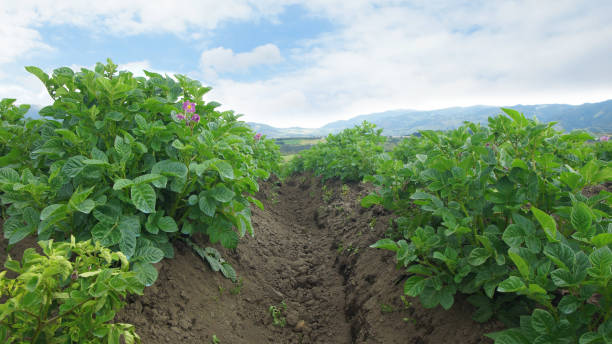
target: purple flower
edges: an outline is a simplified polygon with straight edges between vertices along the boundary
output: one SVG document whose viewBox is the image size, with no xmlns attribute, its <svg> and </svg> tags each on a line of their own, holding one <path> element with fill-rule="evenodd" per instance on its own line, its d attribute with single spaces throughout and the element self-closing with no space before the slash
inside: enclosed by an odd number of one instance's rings
<svg viewBox="0 0 612 344">
<path fill-rule="evenodd" d="M 201 117 L 197 114 L 193 114 L 191 118 L 191 121 L 198 122 L 199 122 L 200 118 Z"/>
<path fill-rule="evenodd" d="M 186 117 L 182 114 L 177 114 L 177 118 L 181 120 L 184 120 L 185 118 Z"/>
<path fill-rule="evenodd" d="M 607 136 L 601 136 L 599 139 L 599 141 L 605 142 L 609 141 L 610 138 Z"/>
<path fill-rule="evenodd" d="M 254 138 L 256 141 L 260 139 L 262 135 L 260 134 L 262 133 L 257 133 L 254 137 Z"/>
<path fill-rule="evenodd" d="M 192 103 L 188 101 L 185 101 L 182 106 L 183 110 L 186 112 L 191 113 L 195 112 L 195 103 Z"/>
</svg>

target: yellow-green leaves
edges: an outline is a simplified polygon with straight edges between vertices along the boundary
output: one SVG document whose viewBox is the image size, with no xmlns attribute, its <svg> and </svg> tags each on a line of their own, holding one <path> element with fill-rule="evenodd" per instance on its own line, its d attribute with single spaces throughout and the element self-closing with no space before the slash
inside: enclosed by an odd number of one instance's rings
<svg viewBox="0 0 612 344">
<path fill-rule="evenodd" d="M 24 252 L 21 265 L 15 261 L 9 260 L 6 266 L 20 274 L 14 279 L 6 278 L 5 273 L 0 273 L 0 288 L 5 299 L 0 306 L 0 321 L 11 315 L 11 322 L 3 321 L 0 330 L 0 338 L 3 342 L 7 341 L 6 335 L 10 332 L 12 341 L 27 342 L 44 342 L 48 343 L 60 341 L 66 333 L 71 333 L 71 339 L 75 342 L 91 341 L 90 333 L 95 333 L 97 338 L 93 343 L 106 343 L 111 341 L 109 328 L 133 342 L 138 342 L 139 338 L 131 325 L 108 323 L 122 306 L 121 299 L 131 293 L 142 294 L 143 285 L 135 277 L 133 272 L 112 267 L 115 261 L 121 260 L 123 265 L 128 263 L 118 255 L 110 253 L 108 249 L 93 245 L 88 241 L 71 244 L 67 243 L 46 241 L 39 243 L 45 253 L 41 255 L 31 249 Z M 80 316 L 91 311 L 91 306 L 95 306 L 96 318 Z"/>
</svg>

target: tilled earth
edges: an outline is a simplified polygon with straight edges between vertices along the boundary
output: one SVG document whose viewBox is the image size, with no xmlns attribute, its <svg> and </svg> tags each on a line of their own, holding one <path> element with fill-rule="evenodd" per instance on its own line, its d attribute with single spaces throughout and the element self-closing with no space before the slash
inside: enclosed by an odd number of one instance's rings
<svg viewBox="0 0 612 344">
<path fill-rule="evenodd" d="M 176 257 L 156 264 L 160 273 L 156 284 L 145 289 L 144 296 L 131 296 L 125 309 L 117 316 L 116 321 L 134 323 L 144 343 L 206 343 L 213 343 L 213 335 L 222 343 L 459 343 L 491 343 L 482 334 L 499 329 L 499 323 L 479 324 L 471 321 L 472 308 L 459 298 L 450 311 L 422 308 L 417 300 L 400 298 L 405 274 L 395 268 L 394 255 L 390 252 L 373 249 L 368 247 L 385 234 L 392 216 L 379 208 L 363 209 L 358 202 L 371 188 L 364 184 L 344 184 L 334 181 L 324 184 L 318 179 L 309 175 L 290 177 L 282 183 L 275 180 L 263 184 L 258 197 L 265 204 L 265 211 L 253 207 L 254 238 L 243 238 L 235 251 L 228 251 L 217 247 L 237 271 L 242 283 L 235 284 L 214 272 L 182 242 L 175 243 Z M 270 309 L 272 305 L 281 310 L 286 324 L 282 327 L 274 324 Z M 34 241 L 29 240 L 13 249 L 17 252 Z M 1 243 L 0 259 L 4 260 L 5 243 Z M 203 246 L 208 244 L 197 238 Z"/>
</svg>

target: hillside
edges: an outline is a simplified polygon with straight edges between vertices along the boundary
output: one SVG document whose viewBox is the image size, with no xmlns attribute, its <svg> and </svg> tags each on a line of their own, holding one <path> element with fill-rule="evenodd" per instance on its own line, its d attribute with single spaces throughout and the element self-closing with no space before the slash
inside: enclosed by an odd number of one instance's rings
<svg viewBox="0 0 612 344">
<path fill-rule="evenodd" d="M 456 107 L 429 111 L 411 110 L 396 110 L 356 116 L 350 119 L 332 122 L 316 129 L 310 128 L 279 128 L 257 123 L 248 123 L 254 130 L 271 137 L 277 138 L 319 136 L 325 136 L 331 133 L 335 133 L 365 121 L 373 123 L 384 130 L 382 134 L 390 136 L 401 136 L 408 135 L 416 131 L 428 129 L 437 130 L 444 130 L 458 127 L 465 121 L 486 123 L 488 117 L 501 113 L 500 107 L 488 106 L 472 106 L 470 107 Z M 561 129 L 568 131 L 576 129 L 585 129 L 596 133 L 601 132 L 612 133 L 612 99 L 603 102 L 578 105 L 556 104 L 530 105 L 522 105 L 506 106 L 524 113 L 528 117 L 536 117 L 543 122 L 556 121 Z"/>
</svg>

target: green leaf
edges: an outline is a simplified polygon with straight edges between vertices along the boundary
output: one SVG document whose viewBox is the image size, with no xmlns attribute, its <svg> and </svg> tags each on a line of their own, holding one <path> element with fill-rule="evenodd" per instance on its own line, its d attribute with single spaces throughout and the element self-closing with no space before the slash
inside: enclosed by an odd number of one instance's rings
<svg viewBox="0 0 612 344">
<path fill-rule="evenodd" d="M 214 243 L 221 242 L 223 247 L 232 249 L 236 247 L 238 243 L 239 239 L 238 234 L 232 230 L 231 224 L 222 222 L 219 222 L 212 226 L 207 229 L 207 233 L 211 242 Z"/>
<path fill-rule="evenodd" d="M 112 112 L 108 112 L 105 116 L 105 120 L 106 119 L 113 121 L 117 121 L 116 122 L 120 121 L 124 118 L 124 114 L 121 113 L 116 111 L 110 111 Z"/>
<path fill-rule="evenodd" d="M 237 276 L 236 272 L 232 266 L 228 263 L 227 262 L 223 262 L 220 269 L 221 273 L 227 278 L 231 280 L 232 282 L 236 282 L 237 280 Z"/>
<path fill-rule="evenodd" d="M 490 257 L 490 253 L 484 248 L 474 248 L 470 253 L 468 257 L 468 262 L 470 265 L 477 266 L 484 264 L 489 257 Z"/>
<path fill-rule="evenodd" d="M 553 334 L 555 330 L 556 326 L 556 322 L 553 316 L 548 312 L 544 310 L 540 309 L 535 309 L 531 317 L 531 324 L 533 329 L 537 332 L 541 334 Z"/>
<path fill-rule="evenodd" d="M 433 288 L 425 288 L 421 293 L 419 297 L 420 300 L 423 307 L 427 309 L 432 308 L 436 306 L 440 303 L 440 298 L 441 296 L 439 292 L 438 292 Z"/>
<path fill-rule="evenodd" d="M 599 248 L 605 246 L 606 246 L 612 243 L 612 233 L 601 233 L 591 238 L 591 243 L 594 245 Z"/>
<path fill-rule="evenodd" d="M 405 282 L 404 285 L 404 293 L 409 296 L 414 297 L 419 296 L 423 291 L 425 287 L 425 283 L 426 281 L 424 277 L 422 276 L 415 276 L 417 275 L 409 277 Z"/>
<path fill-rule="evenodd" d="M 148 184 L 138 184 L 131 187 L 131 199 L 133 204 L 136 208 L 144 213 L 154 213 L 156 204 L 156 194 L 153 188 Z"/>
<path fill-rule="evenodd" d="M 207 197 L 206 195 L 200 195 L 199 202 L 199 209 L 205 214 L 210 217 L 214 216 L 216 209 L 216 201 Z"/>
<path fill-rule="evenodd" d="M 35 232 L 36 227 L 26 226 L 21 226 L 12 231 L 8 232 L 6 228 L 6 222 L 5 225 L 5 238 L 9 239 L 9 243 L 7 244 L 11 245 L 16 243 L 22 240 L 29 235 Z"/>
<path fill-rule="evenodd" d="M 101 166 L 108 165 L 108 162 L 102 161 L 103 160 L 90 159 L 86 159 L 82 161 L 84 165 Z"/>
<path fill-rule="evenodd" d="M 121 160 L 126 161 L 130 158 L 131 152 L 132 154 L 131 145 L 127 142 L 125 142 L 123 138 L 119 136 L 117 136 L 116 138 L 115 136 L 114 146 L 115 150 L 121 159 Z"/>
<path fill-rule="evenodd" d="M 571 295 L 565 295 L 558 304 L 557 307 L 562 314 L 571 314 L 576 311 L 581 304 L 580 302 L 575 296 Z"/>
<path fill-rule="evenodd" d="M 508 249 L 508 254 L 509 258 L 513 261 L 522 277 L 528 280 L 530 275 L 529 271 L 529 267 L 526 261 L 517 253 L 512 249 Z"/>
<path fill-rule="evenodd" d="M 379 195 L 375 194 L 370 194 L 366 196 L 361 200 L 361 206 L 367 208 L 371 207 L 372 205 L 376 205 L 382 203 L 382 199 Z"/>
<path fill-rule="evenodd" d="M 152 168 L 151 173 L 174 177 L 185 178 L 188 172 L 187 167 L 183 163 L 176 161 L 168 160 L 164 160 L 155 164 Z"/>
<path fill-rule="evenodd" d="M 148 232 L 152 234 L 158 234 L 159 230 L 159 228 L 157 224 L 159 220 L 163 215 L 163 212 L 160 211 L 149 215 L 145 224 L 145 227 Z"/>
<path fill-rule="evenodd" d="M 115 190 L 119 190 L 123 189 L 127 187 L 132 187 L 130 186 L 134 185 L 134 182 L 128 179 L 119 179 L 117 180 L 116 180 L 113 186 L 114 191 Z"/>
<path fill-rule="evenodd" d="M 69 158 L 63 166 L 61 171 L 63 175 L 64 175 L 68 178 L 73 178 L 80 174 L 86 165 L 82 161 L 88 158 L 78 155 Z"/>
<path fill-rule="evenodd" d="M 21 182 L 19 174 L 13 169 L 12 168 L 4 167 L 5 168 L 0 168 L 0 183 L 3 183 L 12 184 Z"/>
<path fill-rule="evenodd" d="M 530 295 L 540 294 L 543 295 L 547 294 L 546 290 L 539 285 L 537 284 L 529 284 L 528 290 Z"/>
<path fill-rule="evenodd" d="M 150 286 L 156 281 L 158 276 L 158 272 L 152 264 L 143 262 L 135 262 L 133 265 L 133 270 L 136 274 L 136 276 L 140 282 L 146 286 Z"/>
<path fill-rule="evenodd" d="M 556 239 L 557 234 L 556 223 L 554 219 L 549 215 L 542 211 L 534 207 L 530 207 L 532 212 L 544 230 L 546 236 L 549 242 L 558 242 L 558 239 Z"/>
<path fill-rule="evenodd" d="M 30 292 L 34 292 L 36 289 L 40 281 L 40 275 L 38 274 L 31 274 L 27 279 L 25 286 L 26 290 L 27 290 Z"/>
<path fill-rule="evenodd" d="M 527 288 L 523 281 L 519 277 L 515 276 L 511 276 L 499 284 L 498 289 L 499 292 L 513 292 L 513 293 L 524 290 Z"/>
<path fill-rule="evenodd" d="M 92 200 L 88 199 L 78 204 L 72 206 L 76 209 L 76 210 L 83 213 L 88 214 L 96 207 L 96 203 Z"/>
<path fill-rule="evenodd" d="M 26 66 L 25 69 L 30 73 L 34 75 L 43 82 L 46 86 L 49 80 L 49 76 L 43 71 L 39 68 L 34 66 Z"/>
<path fill-rule="evenodd" d="M 229 189 L 223 184 L 217 184 L 216 186 L 212 188 L 209 192 L 210 196 L 211 196 L 218 201 L 223 203 L 231 201 L 234 197 L 235 195 L 234 191 L 233 191 Z"/>
<path fill-rule="evenodd" d="M 508 246 L 513 247 L 519 247 L 524 241 L 524 234 L 523 230 L 519 225 L 515 224 L 510 224 L 506 229 L 502 235 L 502 239 Z"/>
<path fill-rule="evenodd" d="M 593 344 L 602 343 L 603 338 L 602 337 L 602 336 L 594 332 L 587 332 L 583 334 L 582 334 L 580 338 L 579 339 L 579 344 Z"/>
<path fill-rule="evenodd" d="M 91 233 L 93 240 L 99 242 L 103 246 L 107 247 L 112 246 L 120 242 L 121 237 L 121 233 L 117 225 L 102 222 L 98 222 L 91 230 Z"/>
<path fill-rule="evenodd" d="M 555 244 L 550 244 L 546 246 L 543 253 L 550 259 L 552 260 L 554 264 L 563 269 L 568 270 L 573 266 L 575 255 L 573 251 L 570 247 L 563 243 L 559 243 Z"/>
<path fill-rule="evenodd" d="M 380 239 L 375 243 L 369 246 L 372 248 L 378 248 L 386 250 L 388 250 L 396 252 L 398 251 L 398 247 L 396 243 L 396 242 L 391 239 L 387 238 L 384 239 Z"/>
<path fill-rule="evenodd" d="M 574 276 L 570 271 L 562 269 L 558 269 L 551 272 L 551 278 L 554 284 L 559 287 L 568 287 L 572 286 L 576 284 L 575 281 Z"/>
<path fill-rule="evenodd" d="M 215 169 L 216 169 L 223 180 L 233 180 L 234 178 L 234 172 L 232 166 L 227 162 L 223 160 L 218 160 L 214 165 Z"/>
<path fill-rule="evenodd" d="M 262 210 L 264 210 L 264 206 L 262 202 L 257 199 L 254 198 L 250 196 L 248 196 L 247 199 L 252 203 L 256 205 L 256 206 Z"/>
<path fill-rule="evenodd" d="M 443 309 L 448 310 L 451 308 L 454 303 L 454 288 L 452 289 L 448 286 L 443 288 L 440 294 L 440 305 L 441 305 Z"/>
<path fill-rule="evenodd" d="M 511 164 L 511 167 L 514 168 L 519 168 L 528 171 L 529 169 L 528 165 L 522 160 L 518 159 L 514 159 Z"/>
<path fill-rule="evenodd" d="M 144 246 L 146 247 L 141 247 L 137 249 L 133 257 L 133 261 L 138 262 L 152 263 L 156 263 L 160 261 L 164 258 L 164 252 L 158 248 L 153 246 Z"/>
<path fill-rule="evenodd" d="M 148 183 L 162 179 L 164 176 L 157 174 L 152 173 L 150 174 L 146 174 L 136 177 L 133 182 L 135 184 L 141 184 Z"/>
<path fill-rule="evenodd" d="M 591 227 L 592 219 L 590 208 L 585 204 L 581 202 L 577 202 L 572 208 L 571 217 L 571 222 L 573 226 L 577 231 L 582 232 L 588 232 Z"/>
<path fill-rule="evenodd" d="M 202 176 L 202 174 L 212 166 L 217 159 L 211 159 L 198 164 L 192 162 L 189 166 L 189 170 L 193 172 L 198 176 Z"/>
<path fill-rule="evenodd" d="M 520 127 L 521 127 L 525 126 L 528 122 L 528 121 L 523 114 L 515 110 L 507 108 L 501 108 L 503 112 L 505 112 L 509 117 L 513 119 L 516 124 Z"/>
<path fill-rule="evenodd" d="M 166 216 L 161 218 L 160 218 L 157 223 L 158 226 L 162 231 L 171 233 L 176 232 L 178 231 L 178 227 L 176 223 L 172 217 Z"/>
<path fill-rule="evenodd" d="M 91 152 L 92 160 L 96 160 L 106 162 L 104 163 L 108 163 L 108 158 L 105 152 L 102 151 L 94 147 Z"/>
<path fill-rule="evenodd" d="M 612 251 L 609 247 L 606 246 L 598 248 L 589 255 L 589 260 L 591 263 L 592 267 L 587 269 L 588 274 L 596 278 L 603 280 L 608 280 L 612 279 Z"/>
<path fill-rule="evenodd" d="M 43 221 L 48 219 L 52 217 L 56 217 L 62 215 L 66 213 L 67 208 L 65 204 L 53 204 L 48 206 L 43 209 L 40 215 L 40 220 Z"/>
<path fill-rule="evenodd" d="M 134 255 L 137 243 L 137 238 L 139 234 L 139 230 L 135 231 L 131 226 L 126 225 L 122 226 L 120 225 L 119 229 L 121 234 L 119 242 L 119 248 L 124 255 L 129 259 Z M 139 222 L 137 226 L 140 226 Z"/>
<path fill-rule="evenodd" d="M 495 344 L 533 344 L 533 342 L 527 338 L 521 330 L 517 328 L 512 328 L 514 329 L 510 329 L 493 333 L 485 334 L 485 336 L 490 338 L 494 340 Z"/>
</svg>

